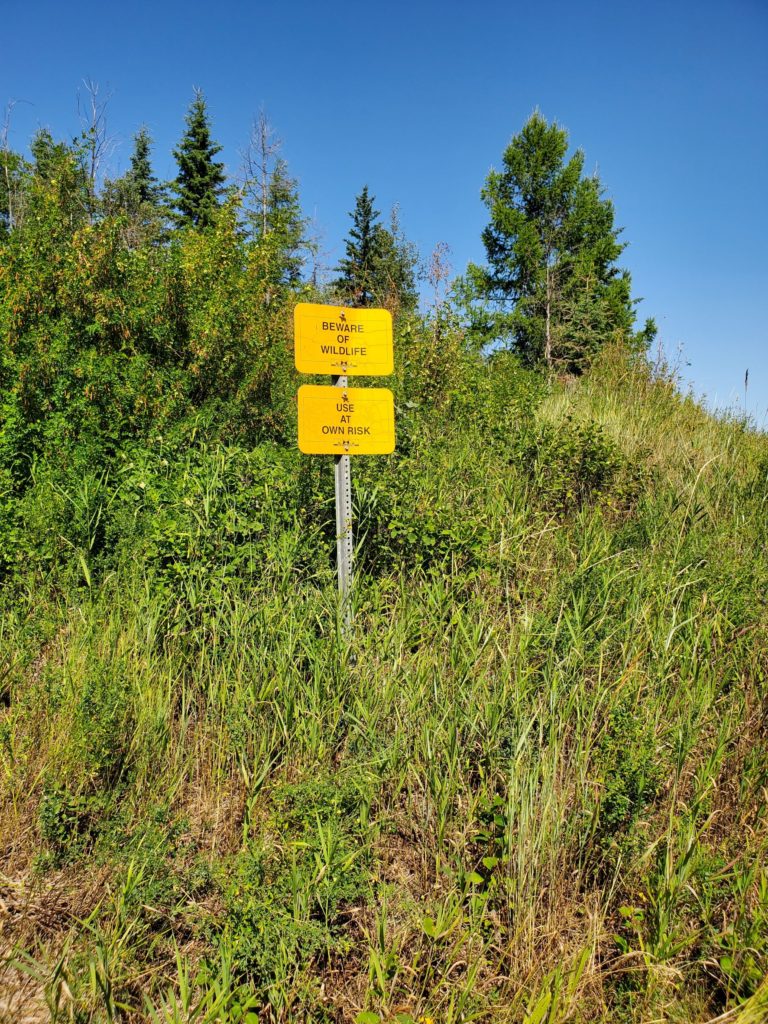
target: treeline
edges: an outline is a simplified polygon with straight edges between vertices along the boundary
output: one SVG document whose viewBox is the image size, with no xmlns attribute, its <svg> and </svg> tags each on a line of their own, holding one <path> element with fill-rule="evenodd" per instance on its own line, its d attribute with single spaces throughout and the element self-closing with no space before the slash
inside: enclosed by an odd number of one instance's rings
<svg viewBox="0 0 768 1024">
<path fill-rule="evenodd" d="M 614 224 L 614 212 L 596 174 L 585 178 L 581 150 L 567 158 L 568 134 L 535 112 L 503 153 L 503 170 L 490 172 L 481 194 L 491 217 L 483 235 L 488 265 L 472 266 L 457 283 L 454 296 L 474 340 L 482 345 L 506 343 L 532 363 L 579 372 L 607 339 L 646 344 L 656 331 L 651 320 L 637 336 L 632 333 L 635 319 L 629 274 L 616 263 L 625 247 Z M 172 181 L 160 182 L 152 171 L 152 140 L 145 126 L 135 134 L 128 172 L 97 184 L 109 147 L 106 125 L 106 103 L 98 103 L 98 87 L 88 82 L 91 110 L 80 135 L 69 144 L 55 141 L 48 128 L 40 129 L 30 143 L 31 161 L 9 149 L 6 138 L 0 153 L 0 238 L 5 240 L 35 217 L 33 182 L 59 186 L 55 195 L 72 228 L 110 220 L 121 220 L 126 246 L 168 243 L 178 231 L 211 229 L 226 209 L 237 207 L 241 234 L 251 242 L 270 243 L 269 274 L 277 284 L 319 283 L 316 262 L 307 273 L 308 257 L 317 253 L 300 205 L 298 190 L 263 112 L 253 126 L 238 185 L 227 181 L 224 164 L 216 159 L 222 148 L 215 142 L 204 96 L 198 89 L 188 111 L 184 133 L 173 153 L 178 173 Z M 382 225 L 367 184 L 356 199 L 344 255 L 324 291 L 327 298 L 358 305 L 377 304 L 413 312 L 418 303 L 419 254 L 400 229 L 397 206 L 393 209 L 389 228 Z"/>
<path fill-rule="evenodd" d="M 216 159 L 222 147 L 215 141 L 204 96 L 197 90 L 187 114 L 184 133 L 173 153 L 178 173 L 172 181 L 160 182 L 152 168 L 152 139 L 145 126 L 135 134 L 128 170 L 118 179 L 101 174 L 109 147 L 104 104 L 97 103 L 98 90 L 92 85 L 92 108 L 88 125 L 71 143 L 56 141 L 48 128 L 40 129 L 30 142 L 30 160 L 4 146 L 0 153 L 0 239 L 7 240 L 14 229 L 23 230 L 36 215 L 31 190 L 34 181 L 60 185 L 57 195 L 73 228 L 120 219 L 126 245 L 134 248 L 147 243 L 168 244 L 177 233 L 186 229 L 210 230 L 229 207 L 238 210 L 238 226 L 244 238 L 253 243 L 270 243 L 269 273 L 274 282 L 295 285 L 309 281 L 317 286 L 316 245 L 309 236 L 307 219 L 302 215 L 296 180 L 291 177 L 271 126 L 262 111 L 253 126 L 238 182 L 227 180 L 224 163 Z M 378 304 L 413 310 L 417 303 L 416 279 L 417 253 L 400 231 L 396 207 L 392 212 L 390 228 L 384 226 L 366 185 L 356 200 L 346 250 L 330 287 L 333 298 L 356 304 Z"/>
<path fill-rule="evenodd" d="M 113 179 L 103 173 L 108 149 L 104 109 L 94 89 L 89 122 L 77 138 L 65 144 L 43 128 L 33 138 L 28 158 L 5 147 L 0 153 L 0 567 L 55 562 L 56 543 L 87 554 L 97 544 L 88 526 L 80 538 L 56 542 L 42 510 L 96 471 L 108 474 L 162 439 L 212 438 L 225 443 L 295 445 L 295 379 L 292 354 L 292 308 L 298 300 L 386 306 L 395 316 L 397 365 L 394 386 L 400 407 L 399 436 L 406 439 L 412 410 L 443 417 L 477 406 L 478 375 L 497 404 L 510 388 L 493 368 L 581 373 L 606 343 L 641 354 L 654 332 L 652 321 L 635 333 L 629 274 L 616 265 L 623 248 L 610 204 L 595 177 L 583 177 L 583 154 L 567 157 L 567 135 L 536 112 L 504 151 L 502 171 L 490 173 L 483 195 L 491 217 L 483 236 L 489 261 L 452 281 L 445 246 L 439 246 L 426 266 L 400 226 L 396 208 L 386 227 L 366 185 L 354 201 L 343 258 L 323 277 L 296 186 L 264 115 L 254 125 L 241 183 L 228 182 L 203 95 L 196 92 L 174 155 L 179 172 L 171 182 L 159 182 L 152 165 L 152 140 L 144 127 L 136 134 L 127 173 Z M 418 285 L 422 280 L 432 293 L 420 309 Z"/>
</svg>

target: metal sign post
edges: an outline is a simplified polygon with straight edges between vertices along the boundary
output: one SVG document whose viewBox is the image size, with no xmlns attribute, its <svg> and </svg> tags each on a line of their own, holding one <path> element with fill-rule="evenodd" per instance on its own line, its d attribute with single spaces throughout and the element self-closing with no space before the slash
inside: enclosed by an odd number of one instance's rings
<svg viewBox="0 0 768 1024">
<path fill-rule="evenodd" d="M 384 388 L 348 388 L 347 376 L 386 376 L 393 372 L 392 316 L 386 309 L 361 309 L 300 302 L 294 309 L 295 366 L 300 373 L 330 373 L 332 386 L 303 385 L 298 388 L 298 447 L 306 455 L 334 454 L 338 583 L 340 596 L 341 630 L 345 642 L 351 640 L 353 612 L 353 522 L 350 456 L 391 454 L 396 449 L 393 392 Z"/>
<path fill-rule="evenodd" d="M 348 454 L 334 455 L 335 465 L 335 490 L 338 580 L 341 603 L 342 628 L 345 639 L 350 637 L 352 622 L 353 549 L 353 528 L 350 457 Z M 343 390 L 347 387 L 347 375 L 332 376 L 333 385 Z"/>
</svg>

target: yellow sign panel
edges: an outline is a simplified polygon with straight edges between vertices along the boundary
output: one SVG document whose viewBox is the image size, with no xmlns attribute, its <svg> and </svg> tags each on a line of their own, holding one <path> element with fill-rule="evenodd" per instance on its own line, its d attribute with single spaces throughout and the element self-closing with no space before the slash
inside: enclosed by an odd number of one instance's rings
<svg viewBox="0 0 768 1024">
<path fill-rule="evenodd" d="M 359 309 L 320 304 L 300 303 L 295 307 L 294 316 L 295 363 L 298 372 L 338 375 L 364 375 L 379 376 L 393 373 L 392 317 L 385 309 Z"/>
<path fill-rule="evenodd" d="M 393 453 L 395 444 L 393 392 L 385 388 L 353 388 L 330 386 L 303 385 L 298 390 L 298 442 L 300 450 L 306 454 L 365 455 Z"/>
</svg>

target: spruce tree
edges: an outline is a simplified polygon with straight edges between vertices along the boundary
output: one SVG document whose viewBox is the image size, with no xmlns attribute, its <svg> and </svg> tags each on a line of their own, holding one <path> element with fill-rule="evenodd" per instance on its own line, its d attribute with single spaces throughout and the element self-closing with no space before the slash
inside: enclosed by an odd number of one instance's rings
<svg viewBox="0 0 768 1024">
<path fill-rule="evenodd" d="M 179 169 L 173 188 L 176 193 L 177 223 L 201 228 L 209 226 L 214 220 L 225 179 L 222 163 L 215 161 L 214 157 L 221 151 L 221 146 L 212 141 L 208 116 L 204 96 L 198 90 L 186 116 L 186 131 L 174 153 Z"/>
<path fill-rule="evenodd" d="M 303 260 L 301 252 L 304 241 L 305 222 L 301 212 L 296 182 L 289 174 L 286 162 L 282 158 L 278 158 L 269 179 L 267 195 L 266 224 L 265 240 L 269 240 L 276 255 L 275 267 L 276 283 L 295 284 L 299 281 Z"/>
<path fill-rule="evenodd" d="M 356 198 L 355 208 L 350 214 L 353 224 L 345 244 L 345 256 L 338 264 L 339 276 L 335 284 L 342 299 L 351 305 L 360 306 L 370 306 L 374 297 L 373 278 L 378 247 L 377 226 L 376 222 L 381 214 L 374 208 L 374 197 L 370 196 L 367 184 Z"/>
<path fill-rule="evenodd" d="M 380 214 L 374 207 L 374 200 L 366 185 L 357 198 L 354 211 L 350 214 L 353 224 L 345 244 L 345 257 L 338 265 L 339 276 L 334 285 L 341 299 L 351 305 L 366 306 L 374 305 L 387 307 L 394 311 L 415 308 L 417 301 L 415 282 L 415 270 L 417 259 L 413 246 L 405 240 L 400 230 L 396 209 L 393 213 L 391 230 L 384 228 L 378 221 Z"/>
<path fill-rule="evenodd" d="M 614 223 L 614 211 L 596 176 L 582 177 L 584 154 L 579 150 L 567 160 L 568 134 L 536 111 L 503 153 L 503 170 L 490 172 L 481 195 L 490 213 L 490 222 L 482 234 L 488 261 L 486 268 L 469 267 L 476 294 L 496 309 L 489 323 L 488 341 L 507 337 L 529 363 L 545 362 L 548 367 L 577 372 L 585 367 L 596 350 L 608 340 L 631 340 L 634 313 L 629 274 L 615 265 L 624 247 Z"/>
<path fill-rule="evenodd" d="M 131 158 L 128 177 L 135 192 L 137 203 L 155 206 L 159 205 L 162 194 L 162 190 L 157 179 L 152 172 L 150 157 L 151 138 L 146 128 L 142 127 L 134 138 L 134 148 Z"/>
</svg>

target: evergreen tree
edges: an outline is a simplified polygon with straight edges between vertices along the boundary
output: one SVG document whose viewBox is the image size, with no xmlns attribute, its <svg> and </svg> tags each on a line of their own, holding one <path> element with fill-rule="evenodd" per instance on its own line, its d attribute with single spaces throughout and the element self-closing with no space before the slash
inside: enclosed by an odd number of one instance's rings
<svg viewBox="0 0 768 1024">
<path fill-rule="evenodd" d="M 153 206 L 159 206 L 162 195 L 162 189 L 152 171 L 150 158 L 151 138 L 146 128 L 142 127 L 134 138 L 134 148 L 131 158 L 128 176 L 135 192 L 138 203 Z"/>
<path fill-rule="evenodd" d="M 152 172 L 150 157 L 151 138 L 143 126 L 134 138 L 134 146 L 128 171 L 119 179 L 105 180 L 100 199 L 100 209 L 104 216 L 121 216 L 125 218 L 124 239 L 129 246 L 134 247 L 151 238 L 160 241 L 165 237 L 167 213 L 164 189 Z"/>
<path fill-rule="evenodd" d="M 579 371 L 587 364 L 591 355 L 608 340 L 630 340 L 634 316 L 629 274 L 615 265 L 625 246 L 619 240 L 620 229 L 614 228 L 614 211 L 596 176 L 582 177 L 584 157 L 580 150 L 567 160 L 568 134 L 535 112 L 504 152 L 502 172 L 490 172 L 481 195 L 492 216 L 482 235 L 489 266 L 469 268 L 476 295 L 491 302 L 496 311 L 488 325 L 494 337 L 507 336 L 529 364 L 544 361 L 551 368 Z"/>
<path fill-rule="evenodd" d="M 288 173 L 287 164 L 282 158 L 278 158 L 269 179 L 267 199 L 265 240 L 269 241 L 276 255 L 275 270 L 276 283 L 295 284 L 299 282 L 303 261 L 301 251 L 304 244 L 305 222 L 301 212 L 296 182 Z"/>
<path fill-rule="evenodd" d="M 340 296 L 351 305 L 360 306 L 371 306 L 374 295 L 374 271 L 378 246 L 377 227 L 376 222 L 380 215 L 374 208 L 374 198 L 369 195 L 367 184 L 356 198 L 355 209 L 350 214 L 353 224 L 345 244 L 345 256 L 338 265 L 339 277 L 335 283 Z"/>
<path fill-rule="evenodd" d="M 354 222 L 345 244 L 346 254 L 337 267 L 340 275 L 334 284 L 342 300 L 352 305 L 367 306 L 374 304 L 396 310 L 415 308 L 418 298 L 415 285 L 415 270 L 417 258 L 413 245 L 405 240 L 399 226 L 397 211 L 393 211 L 391 231 L 377 222 L 380 215 L 374 207 L 374 201 L 366 185 L 356 200 L 355 210 L 350 214 Z"/>
<path fill-rule="evenodd" d="M 221 151 L 221 146 L 212 141 L 208 116 L 205 101 L 201 92 L 197 91 L 186 118 L 186 131 L 174 155 L 179 168 L 178 175 L 172 185 L 178 197 L 176 203 L 177 213 L 176 218 L 179 225 L 191 225 L 195 227 L 206 227 L 212 223 L 219 205 L 219 201 L 225 179 L 222 163 L 215 161 L 214 157 Z"/>
</svg>

